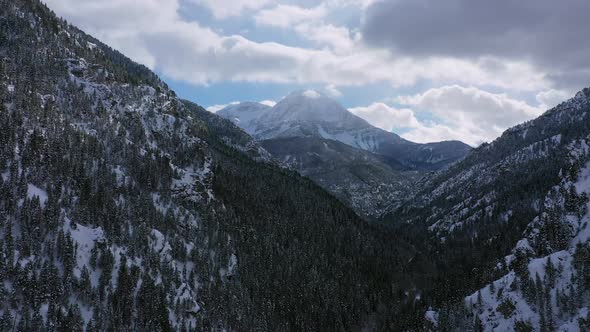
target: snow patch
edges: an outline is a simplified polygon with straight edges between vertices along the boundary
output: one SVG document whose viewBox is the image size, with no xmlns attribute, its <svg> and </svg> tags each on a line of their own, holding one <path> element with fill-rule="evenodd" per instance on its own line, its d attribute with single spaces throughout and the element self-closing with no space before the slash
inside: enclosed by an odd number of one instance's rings
<svg viewBox="0 0 590 332">
<path fill-rule="evenodd" d="M 225 277 L 229 278 L 235 275 L 237 267 L 238 261 L 237 257 L 235 254 L 231 254 L 227 267 L 228 268 L 221 268 L 219 272 L 221 278 Z"/>
<path fill-rule="evenodd" d="M 96 242 L 101 242 L 105 240 L 104 232 L 101 227 L 94 228 L 75 223 L 70 222 L 65 225 L 71 225 L 68 231 L 73 240 L 77 243 L 76 260 L 76 266 L 74 270 L 74 274 L 76 277 L 80 277 L 82 269 L 85 266 L 90 269 L 90 263 L 91 252 L 94 247 Z M 94 285 L 98 284 L 98 276 L 93 276 L 92 280 Z M 66 218 L 66 222 L 70 220 Z"/>
<path fill-rule="evenodd" d="M 438 321 L 439 315 L 437 311 L 432 310 L 432 308 L 425 312 L 425 319 L 433 324 L 434 327 L 438 327 Z"/>
<path fill-rule="evenodd" d="M 32 199 L 37 196 L 42 206 L 44 207 L 48 199 L 48 197 L 47 192 L 32 184 L 28 184 L 27 195 L 28 199 Z"/>
</svg>

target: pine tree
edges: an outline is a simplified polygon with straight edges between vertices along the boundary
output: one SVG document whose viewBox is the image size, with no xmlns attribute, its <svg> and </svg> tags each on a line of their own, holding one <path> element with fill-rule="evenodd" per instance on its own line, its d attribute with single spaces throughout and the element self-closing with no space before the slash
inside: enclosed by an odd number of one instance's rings
<svg viewBox="0 0 590 332">
<path fill-rule="evenodd" d="M 483 332 L 484 330 L 483 325 L 480 319 L 479 315 L 476 314 L 475 316 L 474 325 L 474 331 L 477 332 Z"/>
<path fill-rule="evenodd" d="M 12 269 L 14 262 L 14 243 L 12 231 L 12 223 L 13 222 L 9 221 L 5 223 L 4 232 L 4 256 L 6 259 L 5 265 L 8 269 Z"/>
<path fill-rule="evenodd" d="M 543 284 L 538 273 L 536 273 L 535 282 L 536 294 L 535 296 L 537 300 L 537 307 L 540 313 L 544 313 L 544 306 L 545 302 L 544 289 Z"/>
<path fill-rule="evenodd" d="M 133 301 L 134 303 L 133 294 L 134 286 L 130 277 L 127 271 L 127 258 L 121 253 L 117 282 L 117 288 L 112 297 L 112 305 L 115 315 L 115 326 L 121 327 L 126 329 L 130 327 L 133 314 Z"/>
<path fill-rule="evenodd" d="M 483 306 L 483 301 L 481 293 L 481 291 L 478 291 L 477 294 L 477 305 L 479 310 L 481 311 Z"/>
<path fill-rule="evenodd" d="M 540 323 L 539 328 L 541 332 L 549 332 L 548 327 L 546 321 L 544 309 L 543 311 L 542 308 L 539 312 L 540 319 Z"/>
<path fill-rule="evenodd" d="M 43 323 L 43 319 L 39 311 L 37 310 L 35 311 L 34 311 L 31 323 L 31 331 L 41 331 L 44 327 Z"/>
<path fill-rule="evenodd" d="M 547 259 L 545 266 L 546 272 L 546 276 L 548 284 L 546 285 L 550 288 L 551 288 L 555 285 L 556 273 L 555 268 L 551 260 L 551 256 L 548 256 Z"/>
<path fill-rule="evenodd" d="M 577 293 L 574 288 L 573 284 L 570 284 L 569 289 L 569 297 L 568 295 L 567 300 L 568 306 L 567 304 L 568 309 L 568 313 L 569 315 L 573 315 L 575 313 L 576 303 Z"/>
<path fill-rule="evenodd" d="M 551 297 L 551 288 L 547 287 L 545 289 L 545 296 L 544 294 L 545 302 L 545 306 L 544 304 L 546 315 L 546 322 L 547 330 L 549 331 L 553 331 L 554 325 L 553 315 L 553 311 Z"/>
<path fill-rule="evenodd" d="M 92 286 L 90 278 L 90 273 L 85 264 L 82 269 L 79 283 L 82 297 L 82 299 L 85 303 L 89 304 L 91 298 L 92 290 Z"/>
<path fill-rule="evenodd" d="M 555 297 L 556 299 L 555 303 L 558 310 L 557 314 L 560 316 L 562 316 L 564 312 L 562 294 L 560 288 L 556 288 L 556 293 Z"/>
<path fill-rule="evenodd" d="M 8 331 L 12 329 L 13 323 L 13 318 L 9 310 L 4 310 L 4 313 L 1 319 L 0 320 L 0 331 Z"/>
<path fill-rule="evenodd" d="M 70 305 L 67 315 L 64 320 L 64 326 L 65 330 L 70 331 L 83 331 L 84 323 L 83 325 L 83 320 L 78 305 L 74 304 L 75 305 Z"/>
</svg>

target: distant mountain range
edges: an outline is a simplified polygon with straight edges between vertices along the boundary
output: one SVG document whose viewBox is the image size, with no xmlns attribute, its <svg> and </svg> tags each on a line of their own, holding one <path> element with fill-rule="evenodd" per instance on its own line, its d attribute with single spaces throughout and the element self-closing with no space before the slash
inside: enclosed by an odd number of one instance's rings
<svg viewBox="0 0 590 332">
<path fill-rule="evenodd" d="M 426 172 L 440 170 L 461 159 L 472 149 L 462 142 L 455 141 L 421 144 L 408 141 L 395 134 L 373 126 L 363 119 L 348 111 L 337 102 L 313 90 L 293 92 L 272 107 L 258 103 L 246 102 L 228 106 L 216 114 L 230 120 L 261 142 L 268 152 L 286 165 L 313 179 L 325 188 L 334 193 L 363 215 L 372 217 L 380 215 L 396 205 L 406 193 L 415 179 Z"/>
</svg>

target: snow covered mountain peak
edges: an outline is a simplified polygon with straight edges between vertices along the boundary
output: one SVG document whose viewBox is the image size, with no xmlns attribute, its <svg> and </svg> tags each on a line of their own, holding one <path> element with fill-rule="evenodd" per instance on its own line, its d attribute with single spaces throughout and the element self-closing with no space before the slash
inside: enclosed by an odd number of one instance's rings
<svg viewBox="0 0 590 332">
<path fill-rule="evenodd" d="M 300 90 L 291 93 L 280 101 L 272 108 L 258 103 L 243 103 L 230 106 L 216 113 L 232 121 L 258 140 L 265 140 L 283 138 L 308 138 L 313 137 L 338 141 L 350 146 L 386 156 L 412 168 L 420 164 L 430 166 L 434 164 L 446 165 L 450 162 L 460 159 L 471 149 L 464 144 L 459 142 L 436 143 L 425 145 L 418 144 L 407 141 L 396 134 L 373 126 L 363 119 L 353 114 L 336 101 L 314 90 Z"/>
<path fill-rule="evenodd" d="M 333 139 L 332 135 L 347 131 L 370 130 L 374 128 L 364 120 L 351 113 L 336 101 L 321 94 L 314 90 L 299 90 L 291 93 L 280 101 L 272 108 L 263 104 L 248 102 L 231 105 L 220 111 L 217 114 L 230 120 L 241 127 L 257 139 L 269 139 L 283 137 L 321 137 Z M 351 144 L 349 139 L 345 144 Z"/>
<path fill-rule="evenodd" d="M 336 101 L 323 95 L 313 90 L 308 90 L 304 91 L 297 91 L 292 93 L 280 101 L 269 114 L 271 124 L 286 123 L 307 123 L 311 125 L 323 124 L 327 124 L 338 127 L 348 127 L 352 125 L 365 128 L 370 126 L 367 122 L 354 115 L 347 110 Z"/>
</svg>

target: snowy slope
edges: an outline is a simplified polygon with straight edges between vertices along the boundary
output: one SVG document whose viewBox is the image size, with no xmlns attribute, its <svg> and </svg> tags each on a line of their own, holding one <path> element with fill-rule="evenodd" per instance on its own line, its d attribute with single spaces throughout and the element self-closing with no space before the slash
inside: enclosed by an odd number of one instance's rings
<svg viewBox="0 0 590 332">
<path fill-rule="evenodd" d="M 441 172 L 425 177 L 417 184 L 415 194 L 399 209 L 392 214 L 391 220 L 402 220 L 417 232 L 426 232 L 425 239 L 433 246 L 424 248 L 438 265 L 446 264 L 443 273 L 452 273 L 453 277 L 446 280 L 451 286 L 446 296 L 461 289 L 467 298 L 456 307 L 429 308 L 425 319 L 441 329 L 461 326 L 467 330 L 508 331 L 588 331 L 589 277 L 590 221 L 588 199 L 590 192 L 590 89 L 584 89 L 573 98 L 548 111 L 538 118 L 510 129 L 495 141 L 477 148 L 462 161 Z"/>
<path fill-rule="evenodd" d="M 333 138 L 329 136 L 345 132 L 352 132 L 372 127 L 367 122 L 349 112 L 341 106 L 335 101 L 322 95 L 317 92 L 316 91 L 298 91 L 294 92 L 276 104 L 267 114 L 260 123 L 261 128 L 255 135 L 262 139 L 299 136 L 319 136 L 325 138 Z M 360 147 L 358 142 L 350 141 L 345 143 L 356 147 Z"/>
<path fill-rule="evenodd" d="M 590 162 L 586 163 L 575 180 L 567 177 L 546 196 L 544 204 L 544 211 L 560 211 L 560 227 L 565 230 L 563 240 L 567 243 L 562 247 L 546 249 L 547 236 L 545 226 L 549 218 L 546 212 L 541 214 L 530 223 L 524 237 L 505 260 L 510 268 L 507 274 L 491 284 L 466 298 L 466 305 L 477 317 L 485 331 L 515 331 L 518 324 L 531 327 L 535 330 L 558 331 L 588 331 L 590 299 L 587 295 L 587 285 L 579 279 L 588 277 L 579 260 L 585 260 L 585 265 L 590 263 L 587 256 L 582 256 L 582 251 L 590 249 L 590 204 L 587 199 L 590 195 Z M 570 146 L 570 156 L 572 165 L 581 160 L 586 161 L 590 152 L 589 140 L 582 140 Z M 579 200 L 576 211 L 566 211 L 566 202 L 573 198 L 566 195 L 571 190 L 584 199 Z M 527 270 L 518 269 L 523 265 Z"/>
</svg>

